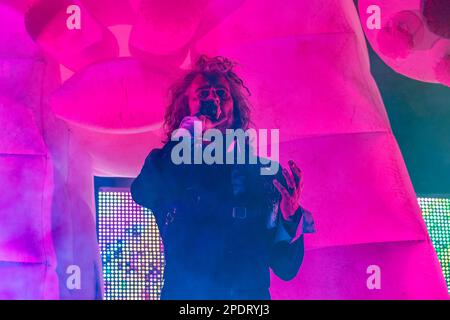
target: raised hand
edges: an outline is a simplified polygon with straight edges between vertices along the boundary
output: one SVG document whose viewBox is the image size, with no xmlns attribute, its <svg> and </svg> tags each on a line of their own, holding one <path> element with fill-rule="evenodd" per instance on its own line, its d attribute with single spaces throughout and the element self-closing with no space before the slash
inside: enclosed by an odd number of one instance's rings
<svg viewBox="0 0 450 320">
<path fill-rule="evenodd" d="M 302 180 L 302 175 L 301 171 L 292 159 L 288 162 L 290 170 L 289 172 L 285 167 L 282 172 L 287 184 L 287 188 L 284 187 L 277 179 L 273 179 L 273 184 L 281 194 L 280 209 L 284 219 L 288 221 L 292 219 L 290 218 L 293 216 L 300 206 L 300 197 L 302 190 L 303 185 Z"/>
</svg>

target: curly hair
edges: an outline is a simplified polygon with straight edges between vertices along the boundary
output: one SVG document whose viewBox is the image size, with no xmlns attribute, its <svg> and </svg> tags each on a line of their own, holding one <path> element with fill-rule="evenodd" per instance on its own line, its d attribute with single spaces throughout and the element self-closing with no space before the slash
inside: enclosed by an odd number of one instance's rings
<svg viewBox="0 0 450 320">
<path fill-rule="evenodd" d="M 228 81 L 230 88 L 230 93 L 233 100 L 233 117 L 234 115 L 233 129 L 239 128 L 246 130 L 250 124 L 250 119 L 251 107 L 247 97 L 250 96 L 250 92 L 243 82 L 232 69 L 236 64 L 224 57 L 219 56 L 213 57 L 208 57 L 205 55 L 201 55 L 196 62 L 193 68 L 185 73 L 180 80 L 174 83 L 169 91 L 169 95 L 170 103 L 166 109 L 164 117 L 164 129 L 166 137 L 166 142 L 170 141 L 171 133 L 178 128 L 183 118 L 190 114 L 186 92 L 189 87 L 197 75 L 203 75 L 207 77 L 214 76 L 222 76 Z"/>
</svg>

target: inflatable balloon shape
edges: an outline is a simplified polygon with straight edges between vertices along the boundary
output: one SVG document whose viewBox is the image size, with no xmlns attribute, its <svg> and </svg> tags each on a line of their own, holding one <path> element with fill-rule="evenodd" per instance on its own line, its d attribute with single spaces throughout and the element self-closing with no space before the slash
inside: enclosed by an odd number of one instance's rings
<svg viewBox="0 0 450 320">
<path fill-rule="evenodd" d="M 423 28 L 424 28 L 422 20 L 413 12 L 409 11 L 401 11 L 403 12 L 396 13 L 380 31 L 377 40 L 381 52 L 386 55 L 395 59 L 400 58 L 405 58 L 410 54 L 414 47 L 418 42 L 421 36 L 423 37 Z"/>
<path fill-rule="evenodd" d="M 254 105 L 253 120 L 260 128 L 281 128 L 280 137 L 284 142 L 304 136 L 339 133 L 375 131 L 388 131 L 389 127 L 386 113 L 375 83 L 370 74 L 368 57 L 362 49 L 365 43 L 364 36 L 358 29 L 353 30 L 352 24 L 358 24 L 358 20 L 351 21 L 334 18 L 340 12 L 344 16 L 343 8 L 332 1 L 328 10 L 319 10 L 315 16 L 309 16 L 315 6 L 307 2 L 293 1 L 289 3 L 289 11 L 281 7 L 278 15 L 273 15 L 273 2 L 248 1 L 193 45 L 193 61 L 200 52 L 212 55 L 223 55 L 236 61 L 238 70 L 251 92 L 251 99 Z M 361 79 L 358 86 L 348 85 L 349 79 Z M 240 32 L 249 26 L 255 31 L 250 33 Z M 258 15 L 250 15 L 254 11 Z"/>
<path fill-rule="evenodd" d="M 60 84 L 57 64 L 42 53 L 26 32 L 22 13 L 0 3 L 1 24 L 2 30 L 0 34 L 1 69 L 0 76 L 0 127 L 5 130 L 0 139 L 0 181 L 4 189 L 0 198 L 0 260 L 4 263 L 0 263 L 0 299 L 40 299 L 95 298 L 99 283 L 99 257 L 96 237 L 92 177 L 92 170 L 84 150 L 75 148 L 76 143 L 63 123 L 54 118 L 47 103 L 50 93 Z M 67 267 L 75 265 L 83 270 L 80 290 L 70 290 L 67 286 Z"/>
<path fill-rule="evenodd" d="M 450 87 L 450 53 L 446 55 L 436 64 L 435 69 L 436 76 L 438 81 L 445 85 Z"/>
<path fill-rule="evenodd" d="M 315 216 L 317 233 L 305 236 L 305 259 L 314 258 L 305 263 L 305 274 L 301 269 L 296 278 L 287 284 L 272 276 L 271 291 L 275 299 L 329 298 L 393 298 L 448 297 L 447 291 L 440 267 L 432 247 L 403 158 L 391 130 L 382 99 L 372 76 L 364 36 L 356 9 L 351 1 L 325 1 L 320 3 L 311 1 L 293 1 L 280 8 L 275 0 L 263 2 L 248 0 L 192 44 L 192 59 L 203 53 L 230 57 L 238 63 L 238 71 L 252 95 L 254 121 L 259 128 L 279 129 L 280 141 L 278 145 L 281 165 L 293 158 L 302 169 L 305 186 L 301 201 Z M 366 269 L 372 264 L 382 266 L 392 285 L 385 286 L 382 291 L 368 293 Z M 411 274 L 430 274 L 429 281 L 418 280 L 411 283 Z M 419 265 L 410 264 L 420 256 L 423 263 Z M 408 29 L 413 34 L 420 31 L 420 22 L 417 29 Z M 327 259 L 331 254 L 332 262 Z"/>
<path fill-rule="evenodd" d="M 140 2 L 139 13 L 135 24 L 132 30 L 130 38 L 130 51 L 137 57 L 155 66 L 167 66 L 177 67 L 185 60 L 189 47 L 189 43 L 197 30 L 207 1 L 205 0 L 185 1 L 181 2 L 176 0 L 165 1 L 151 0 L 144 0 Z"/>
<path fill-rule="evenodd" d="M 25 57 L 36 57 L 40 56 L 39 49 L 37 45 L 32 41 L 23 25 L 23 14 L 18 11 L 11 6 L 0 3 L 0 26 L 1 30 L 0 35 L 0 44 L 1 42 L 0 51 L 3 57 L 12 57 L 15 55 Z"/>
<path fill-rule="evenodd" d="M 135 177 L 139 174 L 146 157 L 153 148 L 161 147 L 163 136 L 160 131 L 155 130 L 137 133 L 119 134 L 94 131 L 82 127 L 71 125 L 71 131 L 76 138 L 82 143 L 84 152 L 90 157 L 92 165 L 92 174 L 96 176 L 109 177 Z"/>
<path fill-rule="evenodd" d="M 241 6 L 246 0 L 209 0 L 206 5 L 203 11 L 203 15 L 193 39 L 194 40 L 201 37 L 211 29 L 217 25 Z"/>
<path fill-rule="evenodd" d="M 133 58 L 120 58 L 93 65 L 77 73 L 63 84 L 59 89 L 55 91 L 51 99 L 52 107 L 56 115 L 70 123 L 92 130 L 113 133 L 134 133 L 152 130 L 159 127 L 163 118 L 164 110 L 167 103 L 167 92 L 173 75 L 167 73 L 163 73 L 147 67 L 140 62 Z"/>
<path fill-rule="evenodd" d="M 0 223 L 1 227 L 0 240 L 0 261 L 7 262 L 0 266 L 1 277 L 0 282 L 0 298 L 7 298 L 16 299 L 25 297 L 32 298 L 54 298 L 58 297 L 55 267 L 56 258 L 51 237 L 51 219 L 50 206 L 53 187 L 53 178 L 51 172 L 51 159 L 48 159 L 48 150 L 42 137 L 40 130 L 30 109 L 23 105 L 4 97 L 0 97 L 0 126 L 4 131 L 0 139 L 0 174 L 3 190 L 0 199 Z M 41 286 L 46 286 L 47 292 L 40 290 Z M 31 286 L 33 280 L 40 286 Z M 16 279 L 10 277 L 15 276 L 22 276 Z"/>
<path fill-rule="evenodd" d="M 422 0 L 422 12 L 425 19 L 426 23 L 431 31 L 437 35 L 444 38 L 450 39 L 450 2 L 447 0 Z"/>
<path fill-rule="evenodd" d="M 27 30 L 34 40 L 50 55 L 57 61 L 61 63 L 68 68 L 75 71 L 92 63 L 103 60 L 113 58 L 118 56 L 118 46 L 116 40 L 111 32 L 92 17 L 88 10 L 77 1 L 59 0 L 50 1 L 40 0 L 35 2 L 25 14 L 25 22 Z"/>
<path fill-rule="evenodd" d="M 412 1 L 392 0 L 381 0 L 377 1 L 359 0 L 358 5 L 362 27 L 371 45 L 377 54 L 382 58 L 384 62 L 397 72 L 414 79 L 427 82 L 438 82 L 448 86 L 448 79 L 450 75 L 446 66 L 446 57 L 450 50 L 450 2 L 446 0 L 416 0 Z"/>
<path fill-rule="evenodd" d="M 331 32 L 339 33 L 344 32 L 352 32 L 352 27 L 346 21 L 335 19 L 331 12 L 342 12 L 340 2 L 328 1 L 316 6 L 310 4 L 306 1 L 298 1 L 290 0 L 284 2 L 283 6 L 275 5 L 271 2 L 258 4 L 254 1 L 244 1 L 240 7 L 236 8 L 229 8 L 227 16 L 221 18 L 220 24 L 215 28 L 211 29 L 204 38 L 200 37 L 199 41 L 200 45 L 196 45 L 198 53 L 205 47 L 211 50 L 226 47 L 236 46 L 260 40 L 275 40 L 281 38 L 286 38 L 292 36 Z M 313 20 L 327 21 L 324 23 L 316 23 Z"/>
<path fill-rule="evenodd" d="M 3 5 L 9 6 L 12 8 L 13 8 L 22 14 L 27 10 L 30 5 L 34 0 L 2 0 Z"/>
<path fill-rule="evenodd" d="M 289 282 L 285 282 L 272 275 L 271 280 L 271 293 L 272 299 L 290 299 L 295 291 L 297 298 L 303 300 L 328 298 L 338 300 L 372 300 L 387 299 L 391 300 L 408 299 L 440 299 L 447 300 L 449 295 L 445 293 L 445 282 L 441 274 L 430 267 L 430 263 L 438 268 L 439 263 L 433 248 L 426 242 L 412 241 L 410 242 L 398 242 L 367 244 L 348 246 L 329 247 L 321 250 L 310 250 L 306 252 L 298 277 Z M 423 275 L 417 278 L 417 274 Z"/>
<path fill-rule="evenodd" d="M 107 0 L 80 0 L 82 4 L 89 12 L 93 16 L 104 26 L 112 26 L 120 24 L 133 24 L 135 20 L 136 16 L 136 12 L 130 0 L 117 0 L 113 1 Z"/>
</svg>

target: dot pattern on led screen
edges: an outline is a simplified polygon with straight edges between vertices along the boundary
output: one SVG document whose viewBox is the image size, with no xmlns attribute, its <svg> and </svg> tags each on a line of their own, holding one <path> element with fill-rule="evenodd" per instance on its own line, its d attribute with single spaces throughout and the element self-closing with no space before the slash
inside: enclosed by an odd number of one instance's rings
<svg viewBox="0 0 450 320">
<path fill-rule="evenodd" d="M 110 188 L 101 188 L 98 194 L 98 233 L 103 267 L 105 299 L 110 300 L 152 300 L 159 299 L 163 284 L 164 258 L 162 244 L 156 223 L 150 211 L 136 204 L 132 199 L 128 189 Z M 450 198 L 422 197 L 418 199 L 427 228 L 436 251 L 450 292 Z"/>
<path fill-rule="evenodd" d="M 106 300 L 154 300 L 159 299 L 163 281 L 164 258 L 161 241 L 156 223 L 150 211 L 136 204 L 132 199 L 128 190 L 114 191 L 105 191 L 105 188 L 101 188 L 98 194 L 98 237 L 103 267 L 104 285 L 104 296 Z"/>
<path fill-rule="evenodd" d="M 427 226 L 429 234 L 434 246 L 444 274 L 450 294 L 450 198 L 428 198 L 424 197 L 422 198 L 418 198 L 419 205 L 421 208 L 423 217 Z"/>
</svg>

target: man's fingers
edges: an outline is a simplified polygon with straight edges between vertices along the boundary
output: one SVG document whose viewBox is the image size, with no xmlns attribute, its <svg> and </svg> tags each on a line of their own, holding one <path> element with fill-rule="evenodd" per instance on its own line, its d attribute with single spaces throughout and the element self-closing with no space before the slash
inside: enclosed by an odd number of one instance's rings
<svg viewBox="0 0 450 320">
<path fill-rule="evenodd" d="M 212 121 L 211 119 L 203 115 L 200 115 L 199 118 L 202 121 L 203 131 L 205 131 L 209 129 L 217 128 L 227 123 L 228 119 L 227 117 L 226 117 L 221 120 L 217 122 Z"/>
<path fill-rule="evenodd" d="M 286 189 L 278 180 L 274 179 L 273 182 L 274 185 L 284 198 L 285 197 L 289 197 L 290 195 L 289 193 Z"/>
<path fill-rule="evenodd" d="M 301 171 L 298 167 L 293 160 L 291 160 L 287 163 L 289 163 L 289 166 L 292 172 L 294 177 L 295 183 L 296 186 L 299 187 L 301 179 L 302 179 L 302 175 Z"/>
<path fill-rule="evenodd" d="M 289 188 L 293 190 L 296 186 L 295 185 L 294 179 L 290 173 L 285 169 L 283 169 L 282 172 L 283 175 Z"/>
</svg>

